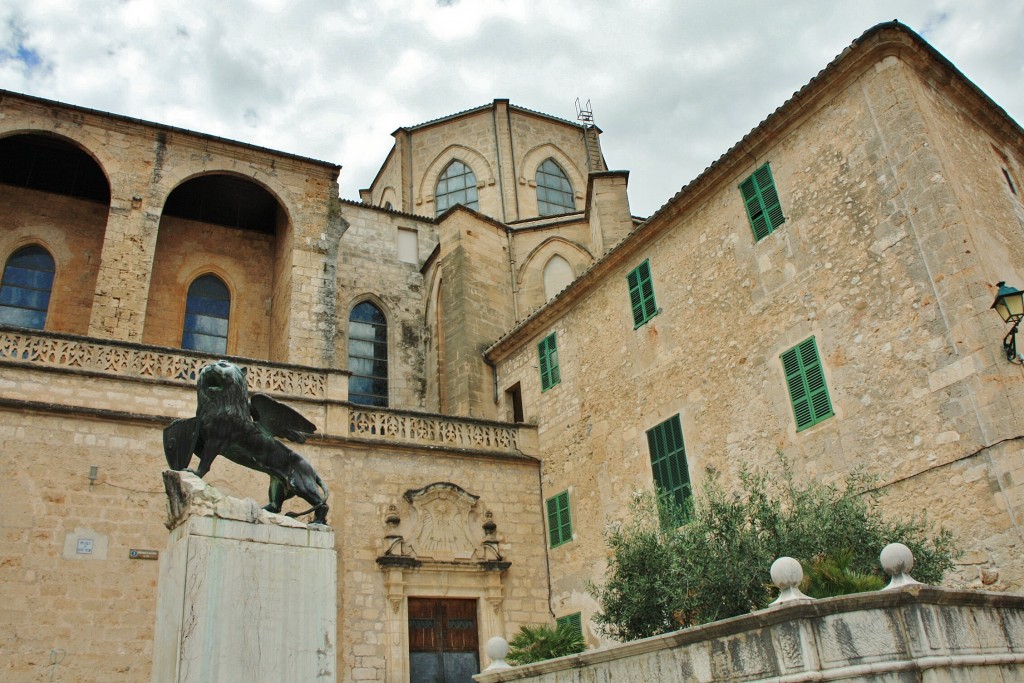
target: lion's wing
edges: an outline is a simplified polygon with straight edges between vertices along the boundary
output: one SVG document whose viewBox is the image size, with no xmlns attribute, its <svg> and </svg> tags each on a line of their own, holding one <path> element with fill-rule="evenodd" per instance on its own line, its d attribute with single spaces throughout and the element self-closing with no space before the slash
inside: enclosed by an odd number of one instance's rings
<svg viewBox="0 0 1024 683">
<path fill-rule="evenodd" d="M 264 394 L 256 393 L 251 395 L 251 410 L 253 419 L 267 430 L 274 436 L 288 439 L 298 443 L 304 443 L 307 435 L 316 432 L 316 426 L 292 408 Z"/>
<path fill-rule="evenodd" d="M 189 464 L 192 456 L 199 448 L 199 427 L 197 418 L 175 419 L 169 426 L 164 429 L 163 437 L 165 456 L 169 465 L 172 470 L 185 470 Z"/>
</svg>

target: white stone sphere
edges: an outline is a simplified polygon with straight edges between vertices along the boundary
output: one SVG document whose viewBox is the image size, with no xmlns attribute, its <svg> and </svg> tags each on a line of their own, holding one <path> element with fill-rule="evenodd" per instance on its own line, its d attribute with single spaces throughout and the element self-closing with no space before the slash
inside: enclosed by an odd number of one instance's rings
<svg viewBox="0 0 1024 683">
<path fill-rule="evenodd" d="M 495 636 L 488 640 L 485 647 L 485 651 L 488 657 L 493 661 L 504 660 L 509 651 L 509 644 L 505 639 L 499 636 Z"/>
<path fill-rule="evenodd" d="M 914 559 L 911 550 L 905 545 L 901 543 L 892 543 L 883 548 L 880 554 L 880 562 L 882 567 L 887 574 L 891 576 L 896 576 L 910 572 L 914 565 Z"/>
<path fill-rule="evenodd" d="M 796 559 L 789 557 L 781 557 L 773 562 L 770 570 L 770 574 L 774 585 L 781 589 L 791 588 L 799 585 L 803 578 L 803 571 L 801 565 Z"/>
</svg>

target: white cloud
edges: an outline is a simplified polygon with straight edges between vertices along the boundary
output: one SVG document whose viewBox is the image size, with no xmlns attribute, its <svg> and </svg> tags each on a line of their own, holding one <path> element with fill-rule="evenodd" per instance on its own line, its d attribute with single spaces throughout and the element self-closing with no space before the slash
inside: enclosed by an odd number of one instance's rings
<svg viewBox="0 0 1024 683">
<path fill-rule="evenodd" d="M 369 183 L 391 146 L 390 131 L 499 99 L 572 120 L 576 96 L 592 101 L 610 165 L 631 170 L 630 191 L 634 214 L 648 215 L 751 129 L 871 25 L 897 18 L 918 31 L 1014 117 L 1024 116 L 1024 5 L 993 0 L 964 3 L 951 0 L 871 0 L 838 4 L 817 1 L 700 3 L 671 0 L 536 1 L 532 0 L 379 0 L 374 3 L 326 3 L 315 0 L 223 0 L 219 2 L 138 0 L 77 2 L 0 0 L 0 87 L 205 132 L 342 164 L 341 191 L 349 199 Z"/>
</svg>

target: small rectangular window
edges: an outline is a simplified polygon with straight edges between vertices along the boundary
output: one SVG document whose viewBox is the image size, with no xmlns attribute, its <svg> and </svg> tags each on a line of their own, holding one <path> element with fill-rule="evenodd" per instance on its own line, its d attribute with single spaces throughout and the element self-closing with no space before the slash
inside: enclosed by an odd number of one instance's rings
<svg viewBox="0 0 1024 683">
<path fill-rule="evenodd" d="M 745 205 L 747 214 L 755 237 L 755 241 L 759 241 L 770 234 L 785 221 L 769 164 L 767 162 L 739 185 Z"/>
<path fill-rule="evenodd" d="M 524 423 L 524 413 L 521 386 L 522 385 L 518 382 L 505 391 L 508 408 L 508 420 L 515 423 Z"/>
<path fill-rule="evenodd" d="M 814 336 L 795 346 L 780 355 L 785 374 L 798 432 L 821 422 L 834 414 L 832 408 Z"/>
<path fill-rule="evenodd" d="M 542 391 L 546 391 L 552 387 L 560 383 L 560 373 L 555 333 L 552 333 L 538 344 L 538 350 Z"/>
<path fill-rule="evenodd" d="M 576 612 L 576 613 L 556 618 L 556 627 L 560 628 L 565 626 L 573 630 L 581 640 L 583 638 L 582 625 L 582 617 L 580 612 Z"/>
<path fill-rule="evenodd" d="M 654 480 L 660 496 L 679 506 L 684 505 L 691 493 L 685 450 L 681 428 L 680 418 L 678 414 L 646 432 Z"/>
<path fill-rule="evenodd" d="M 639 328 L 659 312 L 655 299 L 649 259 L 639 265 L 627 275 L 627 281 L 634 324 L 634 329 Z"/>
<path fill-rule="evenodd" d="M 397 243 L 398 259 L 404 263 L 418 264 L 418 235 L 416 230 L 398 228 L 397 233 Z"/>
<path fill-rule="evenodd" d="M 546 505 L 548 523 L 549 545 L 553 548 L 568 542 L 572 540 L 572 528 L 569 503 L 569 492 L 566 490 L 547 500 Z"/>
</svg>

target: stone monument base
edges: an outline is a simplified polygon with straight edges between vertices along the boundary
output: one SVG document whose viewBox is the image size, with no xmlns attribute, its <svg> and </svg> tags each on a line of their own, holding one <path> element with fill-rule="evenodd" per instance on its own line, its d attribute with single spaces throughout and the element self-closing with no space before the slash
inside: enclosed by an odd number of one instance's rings
<svg viewBox="0 0 1024 683">
<path fill-rule="evenodd" d="M 168 496 L 169 545 L 161 559 L 152 678 L 153 683 L 279 683 L 283 681 L 336 682 L 337 564 L 333 530 L 323 525 L 310 525 L 262 510 L 255 501 L 226 497 L 189 472 L 168 471 L 163 474 Z"/>
</svg>

